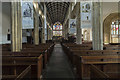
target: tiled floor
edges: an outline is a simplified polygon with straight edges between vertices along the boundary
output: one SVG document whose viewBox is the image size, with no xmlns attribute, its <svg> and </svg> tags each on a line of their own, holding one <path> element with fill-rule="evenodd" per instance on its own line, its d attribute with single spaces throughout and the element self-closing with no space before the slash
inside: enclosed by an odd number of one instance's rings
<svg viewBox="0 0 120 80">
<path fill-rule="evenodd" d="M 47 79 L 56 78 L 56 80 L 59 79 L 60 80 L 66 79 L 70 80 L 68 79 L 73 80 L 74 80 L 74 75 L 70 66 L 70 64 L 67 57 L 63 51 L 61 45 L 60 44 L 56 44 L 54 50 L 52 54 L 49 62 L 47 66 L 47 70 L 46 68 L 44 79 Z"/>
</svg>

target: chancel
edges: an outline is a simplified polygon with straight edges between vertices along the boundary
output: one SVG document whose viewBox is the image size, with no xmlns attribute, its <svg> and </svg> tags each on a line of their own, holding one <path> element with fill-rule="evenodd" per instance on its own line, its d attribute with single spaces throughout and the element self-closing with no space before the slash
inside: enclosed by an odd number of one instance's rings
<svg viewBox="0 0 120 80">
<path fill-rule="evenodd" d="M 44 1 L 40 0 L 36 1 L 32 0 L 31 1 L 21 0 L 18 1 L 14 0 L 9 2 L 0 1 L 0 17 L 2 20 L 0 27 L 0 43 L 1 59 L 0 57 L 1 69 L 2 70 L 0 76 L 2 80 L 46 80 L 52 79 L 59 80 L 57 79 L 64 80 L 95 80 L 119 80 L 120 78 L 120 38 L 120 2 L 118 1 L 114 2 L 110 2 L 98 0 L 99 1 L 88 0 L 84 1 L 74 0 L 68 2 L 64 0 L 60 1 L 58 0 Z"/>
</svg>

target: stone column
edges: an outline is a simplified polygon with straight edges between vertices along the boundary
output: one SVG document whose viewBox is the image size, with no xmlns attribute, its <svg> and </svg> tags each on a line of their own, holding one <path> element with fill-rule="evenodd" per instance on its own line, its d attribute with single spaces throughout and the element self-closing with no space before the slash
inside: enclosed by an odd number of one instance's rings
<svg viewBox="0 0 120 80">
<path fill-rule="evenodd" d="M 64 25 L 62 25 L 62 37 L 64 37 Z"/>
<path fill-rule="evenodd" d="M 118 18 L 120 19 L 120 0 L 118 3 Z M 120 26 L 119 28 L 118 35 L 119 33 L 118 39 L 118 43 L 120 43 Z M 119 20 L 119 21 L 120 21 L 120 20 Z"/>
<path fill-rule="evenodd" d="M 50 28 L 49 27 L 47 28 L 48 32 L 47 37 L 48 35 L 48 40 L 50 40 L 51 32 Z"/>
<path fill-rule="evenodd" d="M 42 35 L 42 43 L 46 43 L 45 38 L 45 30 L 47 26 L 46 21 L 46 6 L 44 2 L 44 11 L 43 22 Z"/>
<path fill-rule="evenodd" d="M 72 4 L 71 2 L 69 6 L 69 10 L 68 23 L 68 33 L 70 33 L 70 22 L 72 9 Z"/>
<path fill-rule="evenodd" d="M 103 27 L 102 14 L 102 3 L 100 2 L 93 2 L 93 14 L 92 12 L 93 16 L 93 20 L 91 21 L 93 21 L 92 25 L 93 25 L 92 31 L 93 33 L 92 32 L 93 38 L 93 42 L 92 40 L 93 46 L 93 50 L 103 50 Z"/>
<path fill-rule="evenodd" d="M 76 18 L 77 16 L 76 23 L 76 28 L 77 32 L 76 37 L 76 43 L 78 44 L 82 44 L 82 36 L 81 23 L 81 14 L 80 16 L 81 12 L 80 7 L 80 2 L 77 2 L 76 6 L 77 4 L 77 8 L 78 10 L 76 14 L 77 14 Z"/>
<path fill-rule="evenodd" d="M 65 39 L 67 39 L 67 22 L 65 25 Z"/>
<path fill-rule="evenodd" d="M 52 30 L 50 28 L 50 40 L 52 40 Z"/>
<path fill-rule="evenodd" d="M 44 25 L 44 21 L 43 19 L 42 28 L 42 41 L 41 39 L 42 43 L 45 43 L 45 30 Z"/>
<path fill-rule="evenodd" d="M 66 39 L 68 40 L 69 28 L 69 20 L 68 18 L 66 25 Z"/>
<path fill-rule="evenodd" d="M 50 36 L 49 31 L 49 26 L 47 24 L 46 30 L 47 34 L 46 35 L 46 40 L 49 40 L 49 34 Z"/>
<path fill-rule="evenodd" d="M 20 48 L 22 51 L 22 15 L 21 17 L 22 13 L 21 8 L 22 10 L 21 6 L 21 2 L 17 2 L 19 3 L 18 6 L 19 7 L 18 10 L 19 8 L 18 13 L 19 14 L 18 18 L 19 16 L 18 20 L 20 20 L 18 22 L 20 27 L 20 31 L 19 29 L 20 33 L 19 31 L 20 35 Z"/>
<path fill-rule="evenodd" d="M 34 43 L 35 45 L 39 45 L 39 10 L 38 3 L 34 3 L 36 4 L 36 7 L 34 11 L 34 21 L 35 19 L 34 24 Z"/>
<path fill-rule="evenodd" d="M 11 39 L 12 45 L 12 52 L 17 52 L 21 51 L 22 45 L 22 40 L 21 42 L 22 38 L 21 36 L 22 34 L 21 18 L 21 9 L 20 2 L 11 2 L 12 12 L 12 32 L 11 30 L 12 37 L 12 41 Z"/>
<path fill-rule="evenodd" d="M 63 23 L 62 35 L 65 39 L 65 25 Z"/>
<path fill-rule="evenodd" d="M 48 26 L 47 31 L 48 34 L 47 35 L 47 40 L 49 40 L 50 36 L 50 31 Z"/>
<path fill-rule="evenodd" d="M 53 31 L 52 28 L 53 24 L 51 24 L 50 35 L 51 33 L 50 38 L 51 41 L 52 39 L 53 35 Z"/>
</svg>

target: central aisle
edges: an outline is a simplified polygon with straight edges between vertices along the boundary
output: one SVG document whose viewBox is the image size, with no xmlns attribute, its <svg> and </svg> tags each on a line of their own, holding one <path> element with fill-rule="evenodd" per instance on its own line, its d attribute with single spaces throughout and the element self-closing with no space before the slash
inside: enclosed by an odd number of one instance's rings
<svg viewBox="0 0 120 80">
<path fill-rule="evenodd" d="M 54 50 L 50 58 L 50 60 L 47 66 L 47 68 L 45 72 L 45 77 L 43 78 L 65 78 L 74 79 L 74 75 L 71 68 L 67 57 L 64 52 L 63 53 L 62 46 L 60 44 L 56 44 L 54 48 Z"/>
</svg>

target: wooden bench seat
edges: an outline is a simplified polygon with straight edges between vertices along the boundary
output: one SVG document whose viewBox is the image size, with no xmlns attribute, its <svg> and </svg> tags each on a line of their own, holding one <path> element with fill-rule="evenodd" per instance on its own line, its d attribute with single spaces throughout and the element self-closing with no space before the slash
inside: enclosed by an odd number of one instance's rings
<svg viewBox="0 0 120 80">
<path fill-rule="evenodd" d="M 67 51 L 72 49 L 73 50 L 92 50 L 92 45 L 86 44 L 62 44 L 64 51 L 67 52 Z M 106 50 L 120 50 L 120 45 L 104 45 L 103 49 Z"/>
<path fill-rule="evenodd" d="M 44 53 L 45 52 L 35 51 L 23 51 L 21 52 L 13 52 L 15 53 L 11 52 L 3 52 L 3 55 L 1 56 L 6 57 L 4 56 L 8 57 L 6 56 L 17 57 L 39 57 L 42 53 L 43 57 L 42 55 L 43 61 L 43 70 L 46 66 L 46 65 L 48 62 L 49 57 L 48 56 L 46 52 Z M 5 53 L 6 53 L 6 54 L 5 55 Z"/>
<path fill-rule="evenodd" d="M 43 54 L 43 58 L 45 62 L 46 65 L 47 63 L 48 62 L 53 50 L 49 49 L 43 49 L 45 48 L 41 49 L 25 49 L 20 52 L 22 53 L 26 53 L 33 54 L 31 53 L 35 54 L 38 53 L 38 52 Z"/>
<path fill-rule="evenodd" d="M 37 45 L 29 44 L 24 44 L 22 45 L 24 50 L 24 48 L 43 48 L 47 49 L 52 47 L 53 49 L 54 45 L 55 44 L 41 44 Z M 2 44 L 1 47 L 2 45 L 2 49 L 0 51 L 11 51 L 11 44 Z"/>
<path fill-rule="evenodd" d="M 43 63 L 43 68 L 45 68 L 48 61 L 48 57 L 47 53 L 46 53 L 39 51 L 29 51 L 15 52 L 11 52 L 5 51 L 7 52 L 4 51 L 2 55 L 4 57 L 10 57 L 8 56 L 15 57 L 38 57 L 42 54 L 43 61 L 42 59 Z"/>
<path fill-rule="evenodd" d="M 116 80 L 120 79 L 119 75 L 120 77 L 120 72 L 111 72 L 113 73 L 108 72 L 104 72 L 101 70 L 96 66 L 91 64 L 90 69 L 90 79 L 93 80 L 99 80 L 97 79 L 101 80 L 99 79 L 104 80 Z"/>
<path fill-rule="evenodd" d="M 41 77 L 43 68 L 45 68 L 46 65 L 53 50 L 54 46 L 54 44 L 43 44 L 37 45 L 39 46 L 29 44 L 25 44 L 24 46 L 23 44 L 23 48 L 21 52 L 12 52 L 7 48 L 10 48 L 6 45 L 5 44 L 3 48 L 5 49 L 1 49 L 2 53 L 2 55 L 0 55 L 2 58 L 2 65 L 9 67 L 10 66 L 26 66 L 31 65 L 31 78 L 37 79 L 41 79 L 39 78 Z M 15 78 L 19 76 L 17 75 L 18 76 L 12 75 L 6 75 L 5 74 L 4 79 L 7 77 L 13 77 Z M 4 69 L 3 71 L 5 71 Z"/>
<path fill-rule="evenodd" d="M 90 79 L 93 80 L 99 80 L 97 79 L 104 80 L 108 80 L 110 77 L 98 68 L 94 65 L 91 64 L 90 69 Z"/>
<path fill-rule="evenodd" d="M 70 59 L 71 63 L 74 64 L 75 60 L 74 61 L 75 55 L 80 56 L 95 56 L 99 55 L 97 56 L 102 55 L 120 55 L 120 50 L 71 50 L 71 52 L 67 54 L 69 59 Z"/>
<path fill-rule="evenodd" d="M 118 68 L 120 67 L 119 63 L 120 65 L 120 56 L 115 56 L 117 55 L 113 56 L 109 55 L 105 56 L 101 55 L 102 56 L 76 56 L 76 64 L 75 62 L 76 66 L 75 65 L 76 69 L 76 72 L 78 76 L 78 78 L 83 79 L 90 79 L 90 65 L 93 64 L 97 66 L 97 67 L 103 71 L 107 72 L 108 73 L 118 72 Z"/>
<path fill-rule="evenodd" d="M 20 80 L 31 79 L 31 65 L 27 66 L 21 65 L 23 66 L 19 65 L 20 66 L 14 65 L 2 65 L 2 80 Z"/>
<path fill-rule="evenodd" d="M 42 74 L 42 64 L 43 66 L 42 61 L 42 54 L 38 57 L 34 57 L 30 56 L 32 57 L 28 56 L 30 57 L 16 56 L 17 57 L 13 56 L 6 56 L 2 58 L 2 65 L 18 65 L 16 66 L 25 65 L 31 65 L 31 69 L 32 73 L 31 71 L 32 75 L 32 78 L 38 78 L 39 79 Z"/>
<path fill-rule="evenodd" d="M 51 46 L 47 48 L 44 48 L 40 47 L 42 48 L 38 47 L 41 45 L 37 46 L 33 45 L 30 45 L 35 47 L 27 48 L 23 49 L 22 51 L 17 53 L 15 52 L 13 53 L 9 51 L 2 51 L 2 55 L 0 56 L 4 55 L 2 56 L 7 56 L 11 55 L 18 56 L 16 55 L 21 56 L 28 56 L 26 57 L 32 56 L 36 56 L 37 53 L 38 57 L 42 52 L 43 58 L 44 68 L 45 66 L 46 65 L 53 50 L 54 46 L 54 44 L 52 44 L 48 46 Z"/>
<path fill-rule="evenodd" d="M 39 44 L 39 45 L 27 44 L 23 45 L 25 44 L 21 45 L 24 47 L 22 48 L 32 48 L 36 47 L 43 48 L 47 48 L 53 46 L 55 44 Z"/>
</svg>

